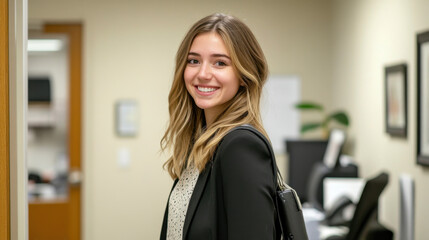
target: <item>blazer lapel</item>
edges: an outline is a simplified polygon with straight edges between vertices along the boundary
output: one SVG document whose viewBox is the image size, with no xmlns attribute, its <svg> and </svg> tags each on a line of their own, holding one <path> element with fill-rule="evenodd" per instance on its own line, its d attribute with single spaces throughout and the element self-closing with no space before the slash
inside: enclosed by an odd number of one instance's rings
<svg viewBox="0 0 429 240">
<path fill-rule="evenodd" d="M 211 161 L 209 162 L 208 162 L 206 167 L 202 173 L 200 174 L 195 186 L 194 190 L 189 203 L 188 208 L 185 219 L 183 230 L 183 239 L 186 239 L 187 233 L 191 222 L 201 197 L 209 176 L 211 171 L 212 165 Z"/>
</svg>

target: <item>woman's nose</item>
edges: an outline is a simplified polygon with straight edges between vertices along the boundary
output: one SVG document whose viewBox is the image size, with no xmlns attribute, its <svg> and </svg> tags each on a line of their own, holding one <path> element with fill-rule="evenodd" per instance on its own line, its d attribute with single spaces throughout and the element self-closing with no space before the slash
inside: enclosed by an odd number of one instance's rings
<svg viewBox="0 0 429 240">
<path fill-rule="evenodd" d="M 203 80 L 207 80 L 211 78 L 212 76 L 212 70 L 209 64 L 205 63 L 203 64 L 202 64 L 199 70 L 198 77 Z"/>
</svg>

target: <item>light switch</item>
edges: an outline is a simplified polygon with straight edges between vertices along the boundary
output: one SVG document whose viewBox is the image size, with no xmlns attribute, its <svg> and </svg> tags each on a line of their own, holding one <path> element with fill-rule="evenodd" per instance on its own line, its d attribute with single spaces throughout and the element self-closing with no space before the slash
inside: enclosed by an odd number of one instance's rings
<svg viewBox="0 0 429 240">
<path fill-rule="evenodd" d="M 128 148 L 119 148 L 117 152 L 117 161 L 119 168 L 129 168 L 131 159 L 130 158 L 130 152 Z"/>
</svg>

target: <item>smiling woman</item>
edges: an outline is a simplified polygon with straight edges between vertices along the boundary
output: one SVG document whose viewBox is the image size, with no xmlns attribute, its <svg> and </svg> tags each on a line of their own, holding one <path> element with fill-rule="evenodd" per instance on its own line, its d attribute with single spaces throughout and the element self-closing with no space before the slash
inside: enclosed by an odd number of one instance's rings
<svg viewBox="0 0 429 240">
<path fill-rule="evenodd" d="M 259 104 L 263 85 L 266 81 L 268 69 L 264 55 L 256 39 L 248 27 L 237 18 L 222 14 L 214 14 L 200 20 L 190 29 L 179 48 L 176 58 L 176 70 L 169 97 L 170 124 L 161 142 L 163 148 L 172 147 L 173 153 L 165 165 L 171 176 L 175 180 L 166 209 L 160 239 L 174 240 L 185 239 L 280 239 L 280 230 L 274 204 L 276 184 L 272 161 L 268 147 L 256 133 L 249 130 L 235 128 L 245 124 L 250 125 L 267 137 L 261 122 Z M 246 201 L 241 201 L 245 195 Z"/>
</svg>

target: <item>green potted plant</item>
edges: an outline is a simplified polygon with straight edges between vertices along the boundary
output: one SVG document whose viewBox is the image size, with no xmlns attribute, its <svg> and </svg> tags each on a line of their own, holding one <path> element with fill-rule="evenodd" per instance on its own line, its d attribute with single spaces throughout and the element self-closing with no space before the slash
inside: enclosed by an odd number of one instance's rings
<svg viewBox="0 0 429 240">
<path fill-rule="evenodd" d="M 318 121 L 306 122 L 302 124 L 300 131 L 302 133 L 318 129 L 322 129 L 322 136 L 326 140 L 328 137 L 331 125 L 331 122 L 335 122 L 346 127 L 348 127 L 350 123 L 348 115 L 345 111 L 335 111 L 331 113 L 325 113 L 325 109 L 322 105 L 317 103 L 304 101 L 299 103 L 295 104 L 295 108 L 304 111 L 315 111 L 321 113 L 321 120 Z"/>
</svg>

